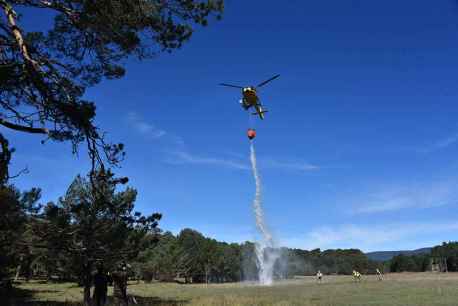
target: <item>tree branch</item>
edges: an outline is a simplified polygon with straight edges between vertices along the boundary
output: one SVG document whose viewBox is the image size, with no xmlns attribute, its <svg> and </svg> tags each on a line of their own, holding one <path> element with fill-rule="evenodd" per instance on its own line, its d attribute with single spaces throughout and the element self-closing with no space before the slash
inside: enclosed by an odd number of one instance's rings
<svg viewBox="0 0 458 306">
<path fill-rule="evenodd" d="M 16 23 L 16 18 L 17 14 L 9 4 L 5 1 L 0 1 L 0 6 L 2 6 L 8 21 L 10 29 L 16 40 L 19 48 L 27 64 L 33 67 L 36 72 L 40 71 L 40 67 L 36 61 L 31 58 L 29 54 L 28 49 L 24 41 L 21 31 Z"/>
<path fill-rule="evenodd" d="M 27 167 L 19 171 L 16 175 L 12 176 L 11 176 L 7 179 L 14 179 L 20 176 L 20 175 L 29 173 L 29 171 Z"/>
<path fill-rule="evenodd" d="M 24 126 L 8 122 L 0 118 L 0 125 L 2 125 L 8 128 L 19 131 L 24 132 L 36 134 L 49 134 L 49 130 L 45 128 L 36 128 Z"/>
</svg>

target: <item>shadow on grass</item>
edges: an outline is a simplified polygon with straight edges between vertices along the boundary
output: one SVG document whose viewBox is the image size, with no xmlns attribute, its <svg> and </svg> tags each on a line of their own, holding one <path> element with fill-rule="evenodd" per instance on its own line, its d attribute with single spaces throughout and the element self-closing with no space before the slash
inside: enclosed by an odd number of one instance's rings
<svg viewBox="0 0 458 306">
<path fill-rule="evenodd" d="M 38 301 L 34 300 L 34 294 L 39 290 L 34 290 L 17 288 L 13 288 L 13 291 L 9 295 L 5 297 L 1 297 L 0 305 L 11 306 L 83 306 L 83 302 L 73 302 L 69 301 L 65 302 L 59 301 Z M 142 297 L 134 296 L 137 304 L 133 303 L 132 298 L 128 305 L 149 306 L 184 306 L 189 303 L 189 300 L 168 299 L 164 299 L 157 297 Z M 108 300 L 105 306 L 114 305 L 113 297 L 108 297 Z"/>
<path fill-rule="evenodd" d="M 157 297 L 141 297 L 135 296 L 135 298 L 139 306 L 184 306 L 189 303 L 189 300 L 168 299 L 164 299 Z M 133 303 L 129 303 L 129 305 L 134 305 Z"/>
<path fill-rule="evenodd" d="M 28 301 L 14 301 L 9 304 L 6 305 L 11 306 L 83 306 L 83 303 L 75 302 L 67 302 L 47 301 L 34 301 L 30 300 Z"/>
</svg>

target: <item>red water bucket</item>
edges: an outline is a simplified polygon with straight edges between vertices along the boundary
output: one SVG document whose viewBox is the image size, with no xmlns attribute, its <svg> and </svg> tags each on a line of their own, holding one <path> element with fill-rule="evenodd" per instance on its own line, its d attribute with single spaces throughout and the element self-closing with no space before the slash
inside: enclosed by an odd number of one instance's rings
<svg viewBox="0 0 458 306">
<path fill-rule="evenodd" d="M 256 137 L 256 132 L 255 130 L 250 128 L 249 130 L 248 128 L 247 135 L 250 140 L 251 140 Z"/>
</svg>

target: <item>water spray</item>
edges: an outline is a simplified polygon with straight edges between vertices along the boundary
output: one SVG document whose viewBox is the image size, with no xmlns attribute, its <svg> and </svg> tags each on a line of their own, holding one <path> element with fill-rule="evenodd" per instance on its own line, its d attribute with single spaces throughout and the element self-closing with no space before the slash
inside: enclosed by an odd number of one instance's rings
<svg viewBox="0 0 458 306">
<path fill-rule="evenodd" d="M 250 157 L 256 188 L 255 197 L 253 202 L 253 206 L 256 222 L 256 226 L 261 236 L 261 240 L 256 242 L 255 246 L 256 246 L 255 250 L 257 258 L 258 271 L 259 281 L 261 285 L 271 285 L 273 282 L 273 275 L 274 265 L 279 256 L 279 252 L 276 250 L 274 240 L 266 224 L 262 207 L 262 196 L 261 181 L 257 167 L 256 157 L 253 140 L 255 134 L 252 133 L 250 138 L 250 129 L 247 134 L 250 139 Z"/>
</svg>

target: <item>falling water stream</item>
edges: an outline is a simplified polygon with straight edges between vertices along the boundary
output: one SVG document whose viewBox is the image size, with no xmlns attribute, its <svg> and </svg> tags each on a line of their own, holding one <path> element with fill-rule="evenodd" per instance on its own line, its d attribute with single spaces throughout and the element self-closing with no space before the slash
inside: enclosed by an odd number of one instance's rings
<svg viewBox="0 0 458 306">
<path fill-rule="evenodd" d="M 256 222 L 256 226 L 261 236 L 261 240 L 256 242 L 256 251 L 259 279 L 260 284 L 265 285 L 271 285 L 273 282 L 273 272 L 275 261 L 280 257 L 276 250 L 274 240 L 266 224 L 262 206 L 262 195 L 261 182 L 257 166 L 256 155 L 253 142 L 251 140 L 250 145 L 250 156 L 256 188 L 255 197 L 253 202 L 253 206 Z"/>
</svg>

